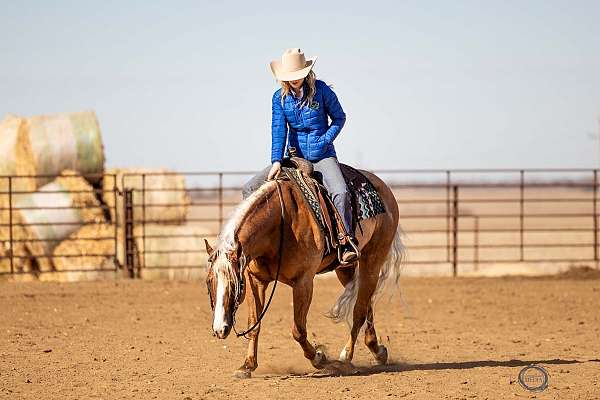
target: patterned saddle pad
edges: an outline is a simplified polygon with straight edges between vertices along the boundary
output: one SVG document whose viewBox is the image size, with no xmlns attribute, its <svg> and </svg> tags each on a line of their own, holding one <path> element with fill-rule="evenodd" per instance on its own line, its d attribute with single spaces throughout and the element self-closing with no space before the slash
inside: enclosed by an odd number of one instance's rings
<svg viewBox="0 0 600 400">
<path fill-rule="evenodd" d="M 344 164 L 339 164 L 348 188 L 351 198 L 353 221 L 353 228 L 360 227 L 360 221 L 365 220 L 386 212 L 382 199 L 372 183 L 359 171 L 354 168 Z M 316 195 L 304 176 L 298 169 L 291 167 L 283 167 L 282 170 L 300 188 L 321 228 L 325 232 L 327 229 L 323 213 L 328 211 L 323 210 Z"/>
<path fill-rule="evenodd" d="M 365 220 L 386 212 L 382 199 L 372 183 L 361 172 L 354 168 L 345 164 L 340 164 L 341 170 L 352 197 L 352 205 L 358 221 Z"/>
</svg>

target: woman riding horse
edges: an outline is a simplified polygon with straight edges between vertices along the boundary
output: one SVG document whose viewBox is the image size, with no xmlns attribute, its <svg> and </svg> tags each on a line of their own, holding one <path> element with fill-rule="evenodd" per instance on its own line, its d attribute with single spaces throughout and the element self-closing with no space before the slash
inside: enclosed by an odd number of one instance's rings
<svg viewBox="0 0 600 400">
<path fill-rule="evenodd" d="M 214 250 L 206 241 L 208 257 L 206 281 L 213 313 L 212 329 L 215 336 L 224 340 L 235 327 L 235 316 L 239 305 L 245 300 L 248 306 L 248 329 L 241 334 L 249 339 L 247 355 L 241 367 L 233 373 L 237 377 L 249 378 L 258 365 L 258 341 L 261 320 L 267 311 L 278 281 L 291 287 L 293 294 L 293 316 L 292 335 L 314 367 L 319 369 L 330 365 L 324 353 L 310 343 L 307 336 L 307 317 L 312 298 L 314 277 L 339 261 L 335 252 L 327 252 L 327 237 L 314 217 L 301 189 L 291 182 L 277 178 L 288 128 L 288 141 L 300 151 L 301 156 L 315 162 L 315 168 L 323 174 L 324 180 L 346 219 L 347 228 L 351 227 L 345 184 L 339 168 L 332 143 L 343 125 L 344 114 L 333 91 L 322 82 L 316 80 L 311 70 L 315 59 L 305 61 L 300 49 L 292 49 L 285 52 L 281 63 L 271 63 L 273 71 L 282 80 L 282 88 L 275 93 L 273 100 L 273 165 L 245 186 L 245 198 L 238 206 L 220 234 Z M 340 355 L 340 361 L 350 364 L 361 327 L 365 325 L 365 344 L 378 362 L 384 364 L 387 360 L 387 349 L 378 342 L 374 319 L 374 300 L 388 281 L 398 281 L 403 250 L 398 225 L 399 216 L 397 203 L 391 189 L 378 177 L 366 171 L 359 171 L 370 181 L 383 203 L 383 212 L 363 220 L 356 238 L 360 259 L 334 271 L 345 289 L 332 307 L 329 316 L 338 321 L 346 319 L 351 321 L 350 336 Z M 268 301 L 264 296 L 269 283 L 275 281 Z M 330 115 L 333 121 L 327 128 L 326 115 Z"/>
<path fill-rule="evenodd" d="M 304 158 L 312 162 L 316 172 L 321 174 L 323 182 L 329 193 L 338 212 L 342 217 L 346 232 L 356 245 L 352 224 L 350 198 L 345 181 L 339 166 L 333 142 L 345 124 L 346 116 L 335 93 L 325 82 L 317 80 L 313 68 L 317 57 L 306 60 L 302 51 L 298 48 L 289 48 L 283 54 L 281 62 L 276 60 L 270 63 L 273 74 L 282 86 L 272 96 L 272 129 L 271 164 L 251 179 L 243 188 L 243 195 L 245 199 L 267 180 L 271 180 L 279 173 L 287 141 L 289 147 L 295 147 L 299 157 Z M 344 263 L 351 263 L 360 256 L 352 245 L 348 243 L 343 248 L 341 259 Z M 330 124 L 328 118 L 332 119 Z"/>
</svg>

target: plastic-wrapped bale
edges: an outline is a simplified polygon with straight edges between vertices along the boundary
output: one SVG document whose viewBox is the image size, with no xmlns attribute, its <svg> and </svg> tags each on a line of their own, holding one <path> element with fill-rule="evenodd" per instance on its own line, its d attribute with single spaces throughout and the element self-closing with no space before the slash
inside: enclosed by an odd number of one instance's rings
<svg viewBox="0 0 600 400">
<path fill-rule="evenodd" d="M 112 220 L 122 226 L 123 217 L 123 196 L 115 196 L 115 190 L 133 189 L 133 202 L 134 220 L 137 222 L 178 224 L 183 223 L 186 219 L 190 202 L 190 198 L 185 188 L 185 177 L 166 169 L 108 169 L 103 179 L 103 202 L 109 206 Z M 116 205 L 119 222 L 115 217 L 115 205 Z"/>
<path fill-rule="evenodd" d="M 0 175 L 5 176 L 25 175 L 25 177 L 16 179 L 12 178 L 13 189 L 19 188 L 24 189 L 35 189 L 35 179 L 31 176 L 36 174 L 35 164 L 30 139 L 24 119 L 13 115 L 9 115 L 0 122 L 0 153 L 2 156 L 0 159 Z M 0 180 L 0 188 L 4 191 L 8 189 L 8 178 L 4 178 Z"/>
<path fill-rule="evenodd" d="M 62 175 L 39 189 L 35 192 L 21 197 L 17 202 L 13 214 L 13 221 L 17 221 L 21 229 L 17 230 L 19 239 L 23 241 L 27 249 L 35 259 L 40 271 L 49 271 L 54 269 L 51 258 L 54 248 L 62 241 L 85 224 L 105 222 L 101 206 L 94 193 L 94 188 L 81 176 L 71 171 L 64 171 Z"/>
<path fill-rule="evenodd" d="M 63 281 L 72 281 L 98 279 L 103 277 L 113 278 L 117 275 L 115 258 L 120 241 L 115 242 L 115 225 L 111 224 L 102 223 L 85 225 L 65 239 L 54 249 L 52 258 L 56 271 L 60 271 L 56 279 Z"/>
<path fill-rule="evenodd" d="M 3 157 L 0 161 L 0 173 L 7 175 L 39 175 L 34 181 L 35 187 L 39 187 L 51 181 L 65 169 L 74 170 L 85 176 L 92 184 L 98 183 L 101 179 L 104 166 L 104 154 L 99 125 L 95 113 L 90 111 L 69 113 L 23 118 L 12 115 L 7 116 L 0 124 L 0 153 Z"/>
<path fill-rule="evenodd" d="M 210 230 L 203 226 L 189 224 L 177 225 L 148 224 L 144 226 L 136 226 L 134 230 L 135 243 L 141 270 L 141 277 L 145 279 L 163 278 L 174 279 L 185 279 L 198 277 L 203 275 L 207 260 L 207 255 L 205 251 L 204 239 L 213 237 Z"/>
<path fill-rule="evenodd" d="M 9 115 L 0 122 L 0 249 L 0 272 L 10 272 L 11 268 L 10 256 L 11 241 L 10 243 L 11 199 L 13 204 L 19 198 L 20 194 L 35 191 L 36 181 L 32 176 L 35 172 L 30 141 L 23 120 L 15 115 Z M 28 272 L 31 268 L 31 261 L 26 252 L 23 243 L 13 241 L 12 245 L 13 255 L 13 272 Z M 19 231 L 19 227 L 13 227 L 13 231 Z M 17 234 L 20 232 L 13 232 L 13 235 Z"/>
</svg>

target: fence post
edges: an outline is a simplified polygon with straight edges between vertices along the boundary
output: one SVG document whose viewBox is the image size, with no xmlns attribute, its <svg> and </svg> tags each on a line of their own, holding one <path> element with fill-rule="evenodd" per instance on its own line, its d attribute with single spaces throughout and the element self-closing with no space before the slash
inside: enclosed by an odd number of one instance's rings
<svg viewBox="0 0 600 400">
<path fill-rule="evenodd" d="M 447 260 L 449 263 L 450 259 L 450 224 L 451 215 L 450 192 L 450 184 L 451 180 L 450 176 L 450 172 L 448 169 L 446 172 L 446 240 Z"/>
<path fill-rule="evenodd" d="M 219 186 L 218 190 L 219 202 L 219 231 L 221 231 L 223 219 L 223 174 L 221 171 L 219 174 Z"/>
<path fill-rule="evenodd" d="M 598 267 L 598 226 L 597 203 L 597 191 L 598 187 L 597 176 L 598 170 L 594 168 L 593 175 L 593 227 L 594 233 L 593 231 L 594 255 L 594 260 L 596 263 L 596 267 Z"/>
<path fill-rule="evenodd" d="M 116 270 L 120 270 L 123 266 L 120 263 L 120 261 L 118 256 L 119 252 L 118 233 L 119 226 L 118 195 L 119 195 L 117 183 L 117 174 L 112 175 L 113 183 L 114 219 L 114 259 Z M 107 179 L 105 175 L 103 179 Z M 108 211 L 110 215 L 110 208 Z"/>
<path fill-rule="evenodd" d="M 523 262 L 524 260 L 524 170 L 520 170 L 520 228 L 520 261 Z"/>
<path fill-rule="evenodd" d="M 452 248 L 453 254 L 452 262 L 453 272 L 453 277 L 457 277 L 458 252 L 458 214 L 459 210 L 458 205 L 458 186 L 454 184 L 453 189 L 453 210 L 452 214 L 453 222 L 453 239 L 452 243 L 453 249 Z"/>
<path fill-rule="evenodd" d="M 8 179 L 9 211 L 9 245 L 10 267 L 10 273 L 14 275 L 14 265 L 13 242 L 13 223 L 12 190 L 12 177 L 9 175 Z"/>
<path fill-rule="evenodd" d="M 145 172 L 142 176 L 142 222 L 141 220 L 142 228 L 142 244 L 143 250 L 141 253 L 141 259 L 142 259 L 141 263 L 138 263 L 138 277 L 140 277 L 141 273 L 140 269 L 142 266 L 146 267 L 145 259 L 146 249 L 146 232 L 145 228 L 146 220 L 146 176 Z"/>
<path fill-rule="evenodd" d="M 134 269 L 135 257 L 134 234 L 133 230 L 134 226 L 133 203 L 133 189 L 124 189 L 123 193 L 124 197 L 124 239 L 125 261 L 125 267 L 129 273 L 129 278 L 135 278 L 135 273 Z"/>
<path fill-rule="evenodd" d="M 475 215 L 474 218 L 474 233 L 473 231 L 474 237 L 474 256 L 473 254 L 474 260 L 474 267 L 475 271 L 478 271 L 479 249 L 479 216 Z"/>
</svg>

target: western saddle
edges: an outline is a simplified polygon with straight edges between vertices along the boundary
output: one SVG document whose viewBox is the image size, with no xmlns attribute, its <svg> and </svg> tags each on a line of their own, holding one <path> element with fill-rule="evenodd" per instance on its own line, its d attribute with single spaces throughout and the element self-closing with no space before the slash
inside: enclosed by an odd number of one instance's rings
<svg viewBox="0 0 600 400">
<path fill-rule="evenodd" d="M 341 266 L 354 264 L 355 260 L 347 262 L 342 259 L 342 251 L 345 246 L 351 246 L 360 258 L 360 253 L 350 234 L 345 228 L 342 217 L 337 210 L 324 185 L 314 173 L 314 168 L 312 162 L 296 156 L 295 148 L 289 148 L 290 157 L 282 161 L 282 175 L 296 184 L 302 192 L 313 215 L 319 224 L 326 237 L 326 256 L 333 251 L 337 251 L 337 260 Z M 351 185 L 347 185 L 352 197 L 352 227 L 360 226 L 357 209 L 356 193 L 352 193 Z M 350 167 L 340 163 L 345 180 L 348 184 L 348 176 L 355 174 L 362 174 Z"/>
</svg>

